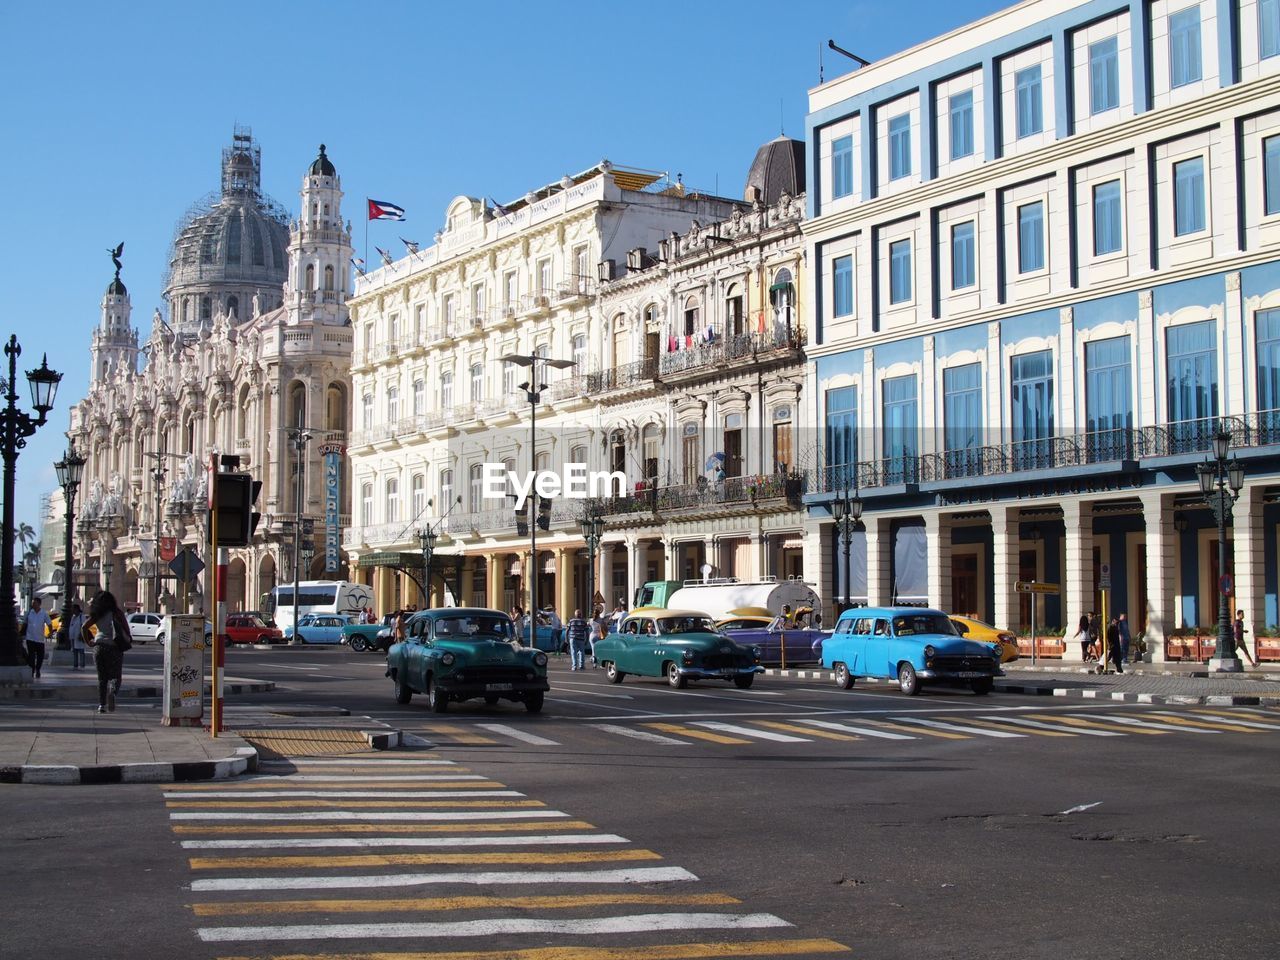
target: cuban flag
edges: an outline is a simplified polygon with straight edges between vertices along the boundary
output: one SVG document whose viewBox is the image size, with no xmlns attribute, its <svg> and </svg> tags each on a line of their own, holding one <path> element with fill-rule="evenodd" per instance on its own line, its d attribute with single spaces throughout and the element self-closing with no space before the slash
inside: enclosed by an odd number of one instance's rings
<svg viewBox="0 0 1280 960">
<path fill-rule="evenodd" d="M 392 203 L 368 199 L 368 220 L 387 220 L 404 221 L 404 209 Z"/>
</svg>

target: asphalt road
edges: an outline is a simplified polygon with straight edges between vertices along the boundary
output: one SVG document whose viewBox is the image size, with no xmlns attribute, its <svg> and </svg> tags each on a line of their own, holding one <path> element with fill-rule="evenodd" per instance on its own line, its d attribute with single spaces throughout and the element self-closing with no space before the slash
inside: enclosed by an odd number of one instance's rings
<svg viewBox="0 0 1280 960">
<path fill-rule="evenodd" d="M 227 719 L 237 727 L 397 727 L 420 745 L 332 766 L 308 761 L 272 766 L 261 779 L 224 785 L 0 788 L 8 815 L 0 829 L 0 881 L 7 893 L 6 957 L 345 957 L 363 954 L 538 960 L 745 956 L 989 958 L 1274 957 L 1280 931 L 1271 903 L 1278 888 L 1274 811 L 1280 798 L 1280 710 L 1150 707 L 937 690 L 907 699 L 892 689 L 765 677 L 747 692 L 711 683 L 676 692 L 655 679 L 608 685 L 600 671 L 571 672 L 557 660 L 544 713 L 473 701 L 436 716 L 421 701 L 395 705 L 380 659 L 339 649 L 232 650 L 230 673 L 277 681 L 277 691 L 231 702 Z M 289 706 L 317 715 L 281 717 L 271 709 Z"/>
</svg>

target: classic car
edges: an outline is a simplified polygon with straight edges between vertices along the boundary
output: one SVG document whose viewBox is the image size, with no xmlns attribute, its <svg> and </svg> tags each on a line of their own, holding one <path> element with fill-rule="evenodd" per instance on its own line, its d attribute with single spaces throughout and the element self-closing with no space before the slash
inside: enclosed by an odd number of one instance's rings
<svg viewBox="0 0 1280 960">
<path fill-rule="evenodd" d="M 527 620 L 519 631 L 519 638 L 521 643 L 543 651 L 556 653 L 567 652 L 567 639 L 562 626 L 556 626 L 549 616 L 544 612 L 540 616 L 533 642 L 530 644 L 529 627 Z"/>
<path fill-rule="evenodd" d="M 278 629 L 267 625 L 259 617 L 245 614 L 231 614 L 226 617 L 225 635 L 229 643 L 277 643 L 283 641 L 283 633 Z"/>
<path fill-rule="evenodd" d="M 416 612 L 406 623 L 406 639 L 393 644 L 387 654 L 387 676 L 393 680 L 396 702 L 407 705 L 414 693 L 424 693 L 433 712 L 444 713 L 450 703 L 481 697 L 490 706 L 504 699 L 522 703 L 530 714 L 541 711 L 548 685 L 546 653 L 516 643 L 514 626 L 509 616 L 501 611 L 481 608 L 441 608 Z"/>
<path fill-rule="evenodd" d="M 397 612 L 391 612 L 384 615 L 380 622 L 364 623 L 354 616 L 342 628 L 340 642 L 348 644 L 353 651 L 358 652 L 369 650 L 376 652 L 389 649 L 392 643 L 391 628 Z"/>
<path fill-rule="evenodd" d="M 823 641 L 830 633 L 804 625 L 810 613 L 809 608 L 802 608 L 791 623 L 786 624 L 766 608 L 741 608 L 729 612 L 729 616 L 716 622 L 716 627 L 740 644 L 760 647 L 762 663 L 794 663 L 820 660 Z"/>
<path fill-rule="evenodd" d="M 345 614 L 303 614 L 298 625 L 298 634 L 300 642 L 307 644 L 338 644 L 342 642 L 344 627 L 354 622 L 354 616 Z M 294 635 L 294 625 L 289 623 L 284 630 L 284 637 L 288 640 L 292 640 Z"/>
<path fill-rule="evenodd" d="M 1019 659 L 1019 648 L 1017 638 L 1012 632 L 999 629 L 976 618 L 960 616 L 952 614 L 950 618 L 956 628 L 957 633 L 967 639 L 991 644 L 1000 651 L 1002 664 Z"/>
<path fill-rule="evenodd" d="M 993 688 L 993 678 L 1001 675 L 999 654 L 990 644 L 967 640 L 959 636 L 950 618 L 938 610 L 914 607 L 864 607 L 847 610 L 841 614 L 832 635 L 823 644 L 822 665 L 834 671 L 836 685 L 849 690 L 857 677 L 896 679 L 903 694 L 915 695 L 926 681 L 967 685 L 978 695 L 988 694 Z"/>
<path fill-rule="evenodd" d="M 759 651 L 753 647 L 746 647 L 719 631 L 710 617 L 700 612 L 646 608 L 633 612 L 624 619 L 620 631 L 598 640 L 595 645 L 595 655 L 611 683 L 620 683 L 626 675 L 665 677 L 672 688 L 684 689 L 690 680 L 728 680 L 743 689 L 750 687 L 756 674 L 765 670 L 759 663 Z"/>
</svg>

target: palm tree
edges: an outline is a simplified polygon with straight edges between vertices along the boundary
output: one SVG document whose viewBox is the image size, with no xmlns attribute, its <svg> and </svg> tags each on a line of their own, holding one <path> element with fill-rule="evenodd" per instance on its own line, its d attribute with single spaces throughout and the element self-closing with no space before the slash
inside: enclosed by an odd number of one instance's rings
<svg viewBox="0 0 1280 960">
<path fill-rule="evenodd" d="M 22 551 L 22 556 L 25 558 L 27 554 L 27 546 L 28 542 L 34 539 L 35 530 L 27 523 L 23 522 L 18 525 L 16 532 L 16 536 Z"/>
</svg>

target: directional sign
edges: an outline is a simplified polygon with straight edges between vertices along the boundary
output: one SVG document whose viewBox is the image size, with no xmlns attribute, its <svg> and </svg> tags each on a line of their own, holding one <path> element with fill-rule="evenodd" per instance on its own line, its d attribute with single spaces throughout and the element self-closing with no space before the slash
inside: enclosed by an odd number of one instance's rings
<svg viewBox="0 0 1280 960">
<path fill-rule="evenodd" d="M 1044 583 L 1032 581 L 1017 581 L 1015 584 L 1015 591 L 1019 593 L 1036 594 L 1056 595 L 1060 593 L 1060 585 L 1055 583 Z"/>
<path fill-rule="evenodd" d="M 191 582 L 204 570 L 204 564 L 190 548 L 184 548 L 168 565 L 180 581 Z"/>
<path fill-rule="evenodd" d="M 1111 568 L 1109 563 L 1100 563 L 1099 590 L 1109 590 L 1112 588 L 1111 577 Z"/>
</svg>

